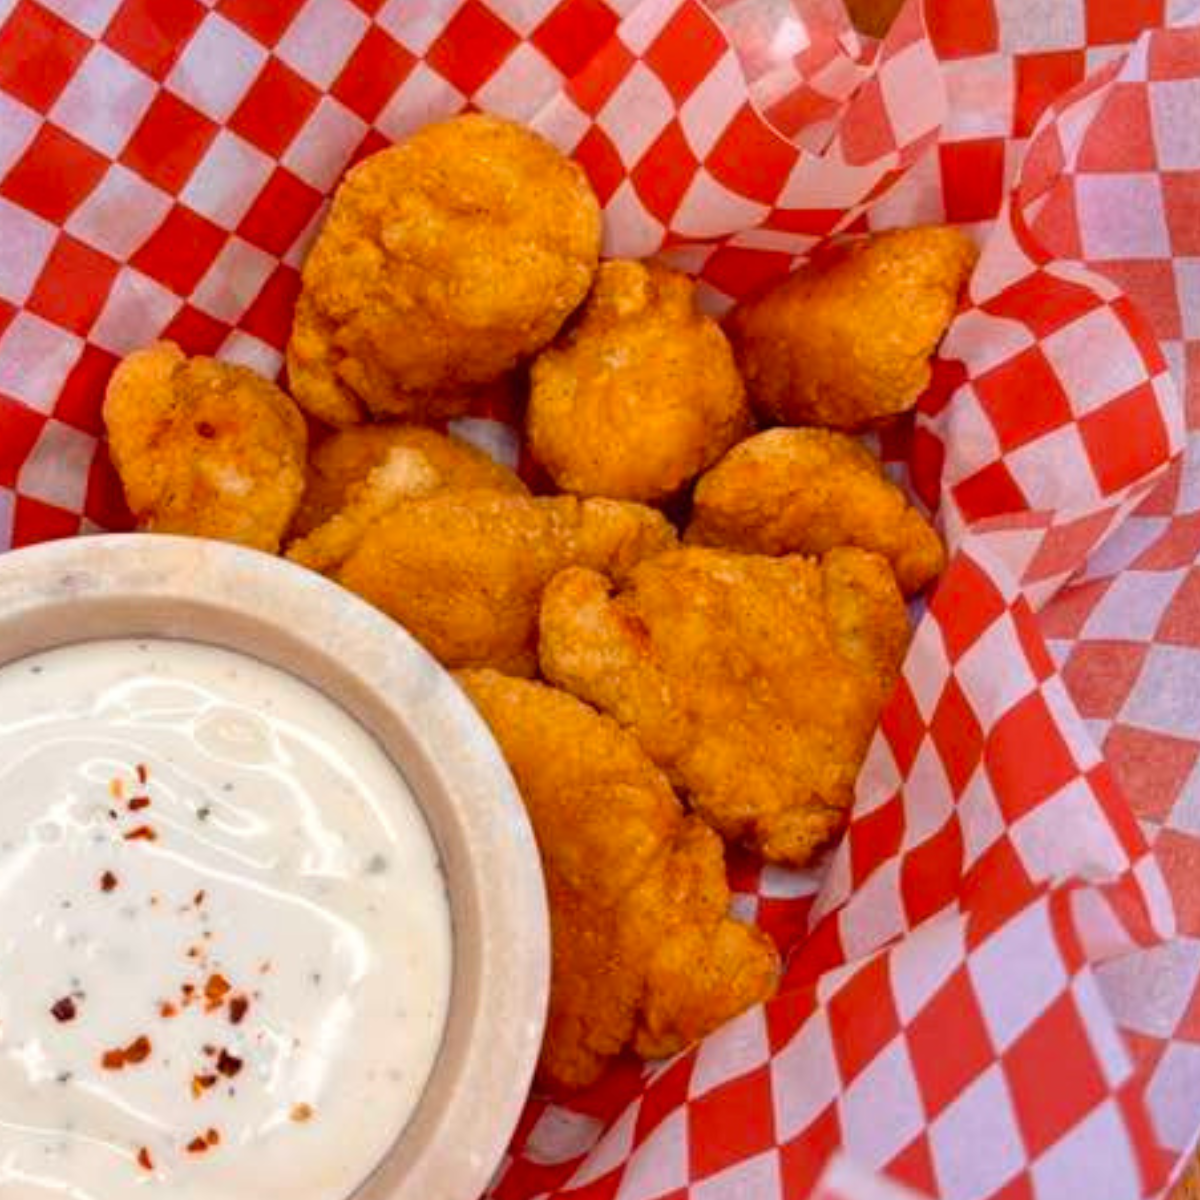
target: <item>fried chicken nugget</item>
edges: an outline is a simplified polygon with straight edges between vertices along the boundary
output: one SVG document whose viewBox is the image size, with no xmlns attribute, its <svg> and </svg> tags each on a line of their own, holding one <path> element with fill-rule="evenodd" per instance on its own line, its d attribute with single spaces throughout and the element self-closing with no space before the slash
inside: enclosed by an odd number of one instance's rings
<svg viewBox="0 0 1200 1200">
<path fill-rule="evenodd" d="M 813 424 L 854 431 L 910 409 L 931 381 L 929 361 L 955 311 L 959 294 L 976 261 L 977 251 L 966 235 L 951 227 L 924 227 L 884 232 L 859 241 L 828 248 L 780 284 L 736 307 L 726 326 L 754 407 L 765 419 L 782 424 Z"/>
<path fill-rule="evenodd" d="M 552 978 L 549 1016 L 539 1069 L 545 1081 L 574 1088 L 594 1081 L 609 1060 L 627 1047 L 648 1059 L 674 1053 L 775 991 L 779 961 L 771 940 L 757 928 L 731 919 L 722 843 L 703 823 L 685 816 L 664 775 L 648 759 L 628 732 L 568 694 L 545 685 L 483 671 L 460 673 L 459 680 L 491 728 L 513 772 L 536 832 L 547 881 L 552 927 Z"/>
<path fill-rule="evenodd" d="M 290 560 L 326 575 L 336 571 L 355 550 L 371 527 L 391 513 L 399 504 L 431 495 L 447 488 L 447 479 L 438 472 L 425 454 L 411 447 L 397 446 L 389 451 L 384 461 L 370 471 L 365 479 L 349 487 L 341 508 L 307 535 L 292 542 L 285 554 Z"/>
<path fill-rule="evenodd" d="M 547 344 L 588 292 L 598 263 L 601 232 L 600 208 L 583 172 L 540 136 L 509 121 L 477 113 L 426 126 L 403 143 L 370 156 L 350 170 L 336 192 L 330 213 L 303 267 L 303 285 L 288 350 L 289 377 L 295 398 L 309 413 L 328 424 L 342 427 L 387 414 L 419 421 L 456 415 L 470 407 L 472 385 L 487 385 Z"/>
<path fill-rule="evenodd" d="M 648 502 L 662 501 L 672 495 L 750 430 L 750 413 L 729 343 L 717 323 L 696 309 L 693 284 L 687 277 L 652 263 L 613 261 L 602 264 L 592 293 L 578 320 L 561 341 L 541 354 L 532 367 L 528 423 L 529 447 L 560 489 L 578 494 Z"/>
<path fill-rule="evenodd" d="M 660 513 L 639 505 L 603 500 L 580 501 L 572 497 L 533 498 L 496 492 L 447 490 L 399 504 L 363 531 L 360 539 L 332 576 L 404 625 L 445 665 L 452 667 L 489 666 L 518 676 L 535 673 L 537 611 L 543 587 L 556 572 L 569 565 L 586 565 L 622 578 L 638 560 L 676 545 L 675 531 Z"/>
<path fill-rule="evenodd" d="M 293 537 L 303 537 L 322 525 L 343 507 L 352 486 L 363 483 L 372 470 L 382 464 L 394 448 L 418 450 L 448 486 L 469 489 L 477 488 L 526 494 L 527 490 L 516 474 L 470 443 L 426 427 L 397 423 L 351 427 L 336 432 L 320 441 L 310 452 L 306 489 L 291 530 Z"/>
<path fill-rule="evenodd" d="M 295 513 L 303 490 L 307 432 L 300 410 L 283 391 L 248 368 L 203 357 L 187 358 L 177 344 L 165 340 L 127 356 L 118 366 L 108 384 L 103 410 L 110 452 L 130 508 L 141 528 L 158 532 L 195 535 L 230 541 L 274 553 Z"/>
<path fill-rule="evenodd" d="M 699 480 L 695 490 L 692 517 L 685 541 L 769 555 L 796 553 L 821 554 L 840 545 L 851 545 L 883 554 L 891 564 L 902 592 L 914 595 L 939 574 L 945 566 L 945 550 L 935 530 L 884 474 L 880 462 L 863 446 L 848 435 L 816 428 L 775 428 L 741 442 Z"/>
<path fill-rule="evenodd" d="M 558 574 L 544 592 L 540 620 L 540 662 L 545 678 L 609 714 L 635 734 L 646 753 L 685 792 L 695 812 L 727 840 L 746 844 L 773 862 L 804 866 L 841 830 L 856 778 L 883 704 L 894 684 L 909 635 L 904 603 L 885 558 L 856 548 L 836 548 L 819 560 L 793 556 L 778 559 L 693 547 L 662 554 L 636 566 L 618 595 L 602 574 L 574 568 Z"/>
</svg>

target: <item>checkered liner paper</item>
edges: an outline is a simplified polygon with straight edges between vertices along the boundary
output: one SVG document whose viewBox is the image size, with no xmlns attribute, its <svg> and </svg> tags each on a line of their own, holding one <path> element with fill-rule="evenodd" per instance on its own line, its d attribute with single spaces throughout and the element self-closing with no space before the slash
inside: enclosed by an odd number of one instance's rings
<svg viewBox="0 0 1200 1200">
<path fill-rule="evenodd" d="M 931 221 L 966 225 L 984 252 L 912 426 L 885 435 L 883 449 L 937 516 L 956 553 L 920 622 L 902 680 L 867 759 L 847 837 L 821 871 L 803 875 L 734 861 L 736 900 L 790 951 L 782 994 L 667 1064 L 623 1067 L 569 1103 L 532 1099 L 489 1194 L 494 1199 L 894 1200 L 898 1196 L 1124 1199 L 1164 1193 L 1200 1127 L 1200 466 L 1180 457 L 1200 424 L 1200 6 L 1182 0 L 911 0 L 882 44 L 860 39 L 833 0 L 0 0 L 0 545 L 15 545 L 129 523 L 99 437 L 101 391 L 118 356 L 156 337 L 277 372 L 305 249 L 344 167 L 432 119 L 473 105 L 532 123 L 585 166 L 605 206 L 609 254 L 655 254 L 701 277 L 713 308 L 776 276 L 829 234 Z M 465 427 L 511 448 L 493 412 Z"/>
</svg>

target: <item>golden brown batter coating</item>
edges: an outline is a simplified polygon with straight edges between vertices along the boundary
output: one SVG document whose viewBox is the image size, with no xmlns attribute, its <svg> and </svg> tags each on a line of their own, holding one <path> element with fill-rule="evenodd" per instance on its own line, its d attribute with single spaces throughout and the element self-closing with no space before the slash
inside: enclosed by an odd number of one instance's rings
<svg viewBox="0 0 1200 1200">
<path fill-rule="evenodd" d="M 392 449 L 418 450 L 443 479 L 445 486 L 463 489 L 487 489 L 525 494 L 527 490 L 516 474 L 468 442 L 425 427 L 393 422 L 352 427 L 336 432 L 320 441 L 310 452 L 306 489 L 291 531 L 294 537 L 304 537 L 339 511 L 345 503 L 349 489 L 364 482 L 372 470 L 382 464 Z"/>
<path fill-rule="evenodd" d="M 889 231 L 828 249 L 774 288 L 737 306 L 726 325 L 754 408 L 768 421 L 786 424 L 815 424 L 851 431 L 894 416 L 912 407 L 931 379 L 930 358 L 954 314 L 960 292 L 976 261 L 977 251 L 966 235 L 950 227 L 924 227 Z"/>
<path fill-rule="evenodd" d="M 248 368 L 201 357 L 188 359 L 175 343 L 161 341 L 126 357 L 115 370 L 107 389 L 103 412 L 112 460 L 121 479 L 128 505 L 141 528 L 162 533 L 186 534 L 230 541 L 274 553 L 294 516 L 303 490 L 307 432 L 300 410 L 278 387 Z"/>
<path fill-rule="evenodd" d="M 453 667 L 489 666 L 518 676 L 535 673 L 537 612 L 543 587 L 556 572 L 569 565 L 586 565 L 622 577 L 638 560 L 676 545 L 676 535 L 662 514 L 639 505 L 605 500 L 580 501 L 572 497 L 533 498 L 490 491 L 447 491 L 401 503 L 366 529 L 333 577 L 405 625 L 445 666 Z"/>
<path fill-rule="evenodd" d="M 608 1060 L 629 1046 L 644 1058 L 673 1054 L 775 991 L 779 962 L 771 940 L 756 928 L 731 919 L 722 843 L 703 823 L 685 816 L 664 775 L 650 762 L 631 735 L 575 698 L 544 685 L 481 670 L 457 676 L 490 726 L 516 778 L 537 836 L 547 880 L 552 929 L 552 974 L 550 1008 L 540 1067 L 544 1080 L 566 1087 L 586 1086 L 600 1074 Z"/>
<path fill-rule="evenodd" d="M 883 704 L 891 691 L 909 636 L 905 607 L 886 559 L 854 548 L 836 549 L 819 560 L 792 556 L 777 559 L 692 547 L 660 555 L 638 565 L 618 592 L 597 572 L 572 568 L 555 577 L 544 592 L 540 620 L 540 662 L 545 678 L 609 714 L 636 736 L 645 752 L 687 796 L 695 812 L 728 840 L 747 844 L 771 861 L 803 866 L 841 830 L 858 772 Z"/>
<path fill-rule="evenodd" d="M 422 421 L 466 412 L 472 385 L 486 385 L 547 344 L 586 295 L 597 266 L 601 232 L 599 206 L 582 171 L 537 134 L 507 121 L 475 113 L 427 126 L 402 143 L 363 160 L 345 176 L 303 270 L 303 286 L 288 351 L 289 379 L 298 402 L 317 419 L 339 427 L 386 415 Z"/>
<path fill-rule="evenodd" d="M 531 450 L 560 488 L 575 494 L 654 502 L 670 497 L 749 431 L 751 418 L 729 343 L 716 323 L 696 309 L 693 284 L 684 276 L 654 264 L 615 260 L 601 265 L 593 291 L 579 319 L 559 343 L 542 353 L 533 366 L 528 428 Z"/>
<path fill-rule="evenodd" d="M 944 569 L 946 553 L 935 530 L 885 475 L 878 460 L 858 442 L 843 433 L 813 428 L 774 428 L 740 443 L 698 481 L 691 520 L 686 539 L 690 543 L 770 555 L 795 553 L 820 554 L 845 544 L 880 553 L 890 561 L 900 587 L 907 595 L 919 591 Z"/>
</svg>

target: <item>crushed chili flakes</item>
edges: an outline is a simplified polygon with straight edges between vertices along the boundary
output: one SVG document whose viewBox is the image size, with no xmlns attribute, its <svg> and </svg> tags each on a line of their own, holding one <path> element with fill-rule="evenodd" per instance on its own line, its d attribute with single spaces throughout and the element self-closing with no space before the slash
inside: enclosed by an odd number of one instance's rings
<svg viewBox="0 0 1200 1200">
<path fill-rule="evenodd" d="M 122 800 L 124 796 L 124 785 L 123 780 L 118 777 L 110 780 L 109 791 L 113 799 Z"/>
<path fill-rule="evenodd" d="M 138 1150 L 137 1157 L 137 1162 L 145 1171 L 152 1171 L 154 1167 L 153 1161 L 147 1148 L 142 1147 Z"/>
<path fill-rule="evenodd" d="M 53 1004 L 50 1010 L 52 1015 L 61 1023 L 69 1022 L 77 1017 L 77 1011 L 75 1003 L 72 997 L 68 996 L 60 999 Z"/>
<path fill-rule="evenodd" d="M 213 1074 L 197 1074 L 193 1076 L 191 1087 L 192 1093 L 194 1097 L 198 1098 L 206 1091 L 212 1088 L 217 1082 L 217 1076 Z"/>
<path fill-rule="evenodd" d="M 244 1065 L 243 1060 L 223 1049 L 219 1053 L 216 1065 L 219 1073 L 228 1078 L 236 1077 L 241 1071 Z"/>
<path fill-rule="evenodd" d="M 245 1017 L 248 1011 L 250 1003 L 246 996 L 239 994 L 232 997 L 229 1003 L 229 1019 L 232 1024 L 237 1025 L 241 1023 Z"/>
<path fill-rule="evenodd" d="M 158 836 L 156 831 L 152 827 L 145 825 L 141 825 L 132 830 L 128 831 L 123 835 L 125 840 L 139 840 L 156 841 Z"/>
<path fill-rule="evenodd" d="M 107 1070 L 121 1070 L 127 1065 L 136 1065 L 146 1060 L 152 1052 L 152 1044 L 146 1036 L 142 1035 L 138 1037 L 126 1047 L 107 1050 L 103 1054 L 101 1060 L 102 1067 Z"/>
<path fill-rule="evenodd" d="M 135 1064 L 145 1061 L 151 1053 L 152 1049 L 151 1041 L 143 1035 L 135 1039 L 125 1050 L 126 1061 Z"/>
<path fill-rule="evenodd" d="M 214 1146 L 220 1143 L 220 1136 L 219 1131 L 214 1128 L 208 1128 L 205 1133 L 205 1140 L 210 1146 Z"/>
<path fill-rule="evenodd" d="M 207 1009 L 211 1011 L 221 1006 L 225 998 L 231 990 L 231 985 L 220 972 L 210 975 L 204 986 L 204 991 Z"/>
<path fill-rule="evenodd" d="M 100 887 L 103 892 L 107 893 L 112 891 L 118 886 L 118 879 L 112 871 L 106 870 L 102 875 L 100 881 Z"/>
<path fill-rule="evenodd" d="M 190 1141 L 187 1146 L 188 1152 L 194 1154 L 203 1153 L 207 1151 L 209 1147 L 208 1143 L 203 1137 L 197 1136 Z"/>
<path fill-rule="evenodd" d="M 309 1121 L 313 1115 L 313 1109 L 308 1103 L 299 1103 L 292 1106 L 290 1113 L 290 1119 L 294 1122 L 301 1123 Z"/>
<path fill-rule="evenodd" d="M 148 807 L 152 804 L 149 797 L 144 795 L 140 795 L 130 799 L 127 804 L 128 811 L 139 811 Z"/>
<path fill-rule="evenodd" d="M 176 1005 L 168 1001 L 160 1002 L 159 1009 L 159 1013 L 162 1018 L 169 1019 L 176 1017 L 179 1011 Z"/>
<path fill-rule="evenodd" d="M 202 889 L 197 892 L 193 898 L 193 904 L 195 907 L 199 907 L 203 904 L 206 897 L 206 891 Z"/>
<path fill-rule="evenodd" d="M 146 764 L 138 763 L 135 769 L 138 781 L 143 785 L 147 783 L 149 776 L 149 771 Z"/>
</svg>

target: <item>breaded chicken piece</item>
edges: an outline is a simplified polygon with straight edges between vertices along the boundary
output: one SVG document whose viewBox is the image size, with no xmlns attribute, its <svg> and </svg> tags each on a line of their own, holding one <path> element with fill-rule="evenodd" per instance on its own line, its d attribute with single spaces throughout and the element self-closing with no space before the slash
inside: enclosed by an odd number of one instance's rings
<svg viewBox="0 0 1200 1200">
<path fill-rule="evenodd" d="M 779 960 L 770 939 L 757 928 L 731 919 L 722 843 L 702 822 L 686 817 L 664 775 L 647 758 L 631 735 L 572 696 L 545 685 L 483 671 L 460 673 L 459 680 L 491 728 L 515 776 L 537 836 L 547 882 L 552 926 L 552 972 L 550 1008 L 540 1067 L 544 1080 L 568 1088 L 592 1083 L 612 1057 L 628 1047 L 648 1059 L 674 1053 L 775 991 Z"/>
<path fill-rule="evenodd" d="M 384 423 L 346 428 L 324 438 L 310 451 L 306 489 L 291 531 L 294 537 L 303 537 L 328 520 L 344 506 L 350 488 L 365 481 L 372 470 L 381 465 L 394 448 L 418 450 L 448 486 L 469 489 L 480 488 L 526 494 L 527 490 L 516 474 L 470 443 L 426 427 L 397 423 Z"/>
<path fill-rule="evenodd" d="M 693 284 L 687 277 L 652 263 L 613 261 L 602 264 L 592 293 L 578 320 L 558 343 L 542 353 L 533 365 L 527 425 L 531 451 L 560 489 L 577 494 L 656 503 L 670 497 L 750 430 L 750 413 L 728 341 L 717 324 L 696 309 Z"/>
<path fill-rule="evenodd" d="M 736 307 L 726 325 L 755 410 L 767 420 L 783 424 L 812 424 L 852 431 L 885 420 L 911 408 L 931 381 L 930 360 L 955 311 L 961 291 L 977 259 L 977 250 L 966 235 L 951 227 L 925 227 L 890 231 L 827 249 L 780 284 Z"/>
<path fill-rule="evenodd" d="M 437 471 L 428 457 L 418 449 L 398 446 L 389 451 L 386 458 L 361 481 L 348 488 L 342 507 L 308 534 L 291 543 L 285 556 L 298 564 L 323 573 L 333 573 L 352 554 L 371 527 L 390 513 L 401 503 L 432 495 L 447 488 L 446 478 Z"/>
<path fill-rule="evenodd" d="M 131 510 L 141 529 L 225 540 L 274 553 L 295 513 L 304 487 L 307 428 L 298 407 L 277 386 L 248 368 L 201 357 L 188 359 L 176 343 L 163 341 L 129 355 L 118 365 L 108 384 L 103 409 L 110 453 Z"/>
<path fill-rule="evenodd" d="M 775 559 L 693 547 L 663 554 L 638 565 L 617 595 L 603 575 L 582 568 L 563 571 L 545 589 L 540 618 L 540 661 L 544 677 L 607 713 L 635 734 L 646 753 L 686 795 L 696 813 L 728 840 L 745 844 L 771 861 L 802 866 L 837 835 L 843 824 L 857 774 L 885 700 L 893 687 L 909 635 L 905 606 L 885 558 L 854 548 L 837 548 L 819 560 L 793 556 Z"/>
<path fill-rule="evenodd" d="M 572 497 L 533 498 L 490 491 L 447 490 L 419 499 L 405 500 L 368 528 L 331 576 L 399 621 L 448 667 L 490 666 L 514 675 L 532 675 L 536 667 L 536 622 L 542 588 L 555 573 L 569 565 L 582 565 L 623 577 L 637 561 L 676 545 L 675 532 L 660 512 L 637 505 L 605 500 L 580 501 Z"/>
<path fill-rule="evenodd" d="M 473 114 L 426 126 L 400 145 L 375 153 L 350 170 L 336 192 L 330 213 L 303 267 L 303 283 L 288 351 L 289 378 L 295 398 L 311 415 L 331 425 L 344 426 L 387 415 L 420 421 L 456 415 L 470 407 L 470 386 L 488 384 L 546 345 L 587 294 L 597 266 L 601 235 L 600 208 L 583 172 L 535 132 L 496 117 Z"/>
<path fill-rule="evenodd" d="M 935 530 L 907 500 L 902 490 L 886 477 L 878 460 L 856 440 L 838 432 L 812 428 L 774 428 L 740 443 L 700 479 L 695 490 L 692 517 L 686 536 L 687 542 L 769 555 L 796 553 L 819 554 L 846 544 L 883 554 L 891 564 L 902 592 L 914 595 L 939 574 L 945 566 L 945 551 Z"/>
</svg>

